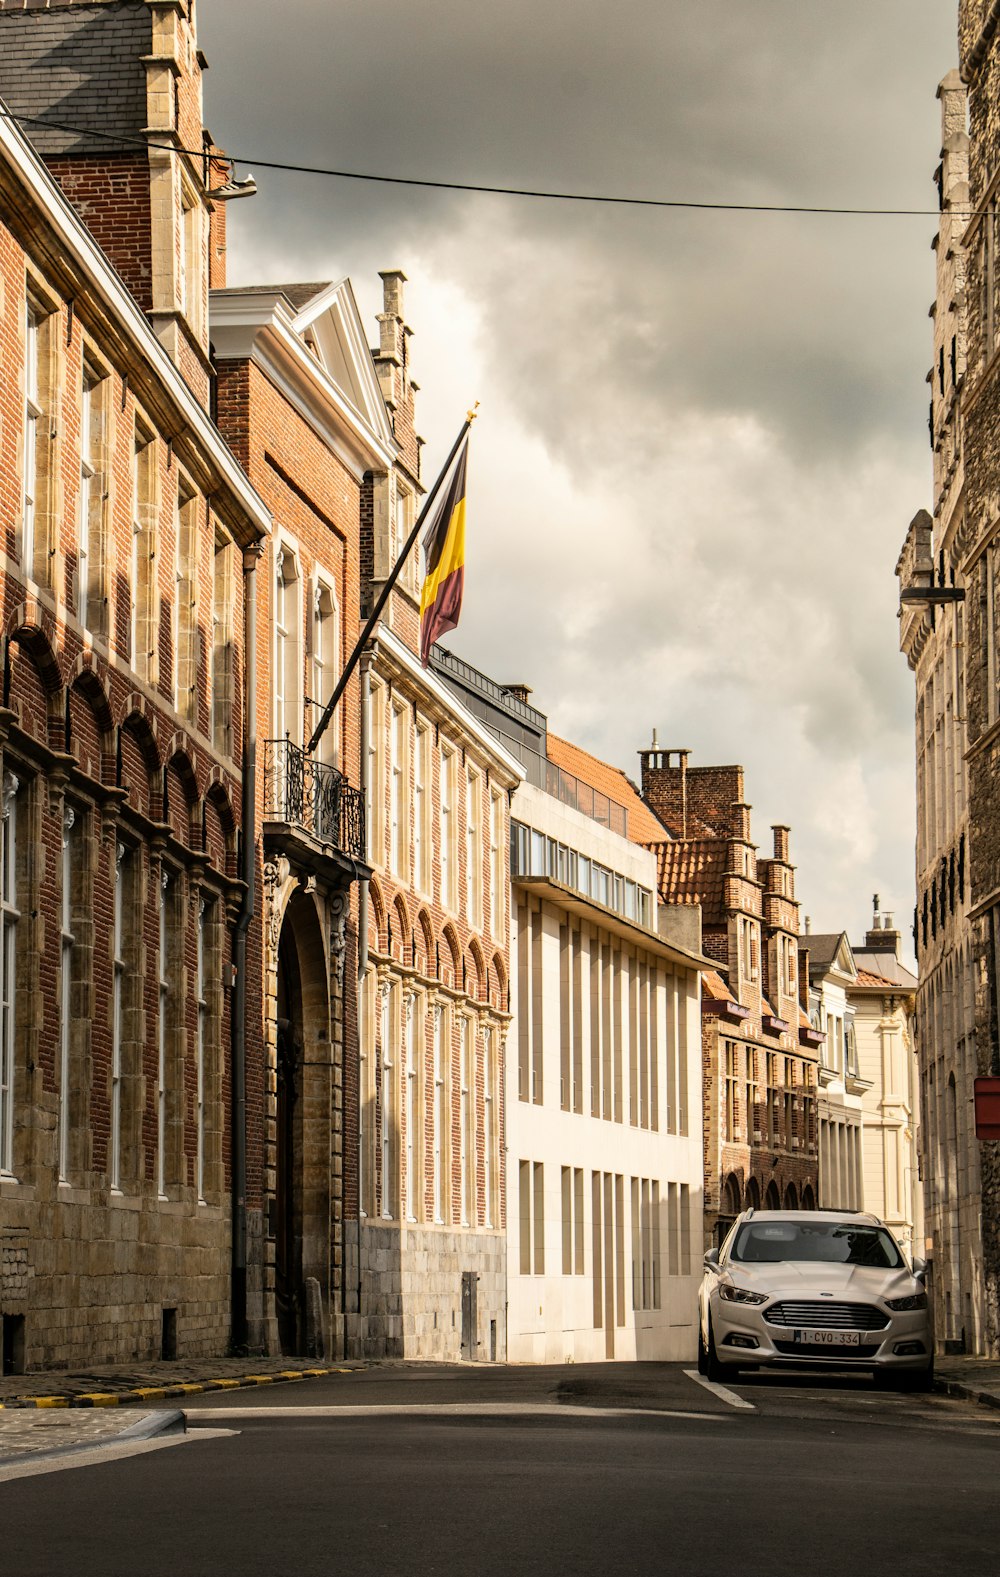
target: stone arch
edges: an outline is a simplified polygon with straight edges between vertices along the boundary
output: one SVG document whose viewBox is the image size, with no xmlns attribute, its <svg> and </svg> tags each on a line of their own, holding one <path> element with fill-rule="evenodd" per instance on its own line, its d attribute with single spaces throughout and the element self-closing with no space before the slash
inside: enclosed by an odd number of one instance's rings
<svg viewBox="0 0 1000 1577">
<path fill-rule="evenodd" d="M 450 923 L 445 926 L 442 936 L 444 946 L 440 949 L 439 974 L 442 983 L 457 989 L 460 978 L 462 957 L 462 953 L 454 927 Z"/>
<path fill-rule="evenodd" d="M 727 1177 L 723 1186 L 721 1202 L 721 1210 L 724 1215 L 734 1218 L 739 1214 L 742 1208 L 742 1186 L 738 1174 L 730 1173 Z"/>
<path fill-rule="evenodd" d="M 497 951 L 493 956 L 490 969 L 490 997 L 491 1005 L 501 1010 L 505 1010 L 507 1006 L 507 974 L 505 962 L 501 954 Z"/>
<path fill-rule="evenodd" d="M 784 1193 L 783 1204 L 783 1208 L 789 1210 L 798 1210 L 799 1207 L 797 1191 L 794 1183 L 790 1181 L 786 1186 Z"/>
<path fill-rule="evenodd" d="M 229 796 L 222 783 L 214 782 L 208 788 L 204 802 L 204 831 L 203 844 L 211 864 L 215 869 L 228 875 L 235 875 L 236 845 L 236 826 L 235 817 Z"/>
<path fill-rule="evenodd" d="M 404 896 L 396 894 L 393 900 L 389 915 L 388 951 L 392 957 L 402 964 L 405 960 L 405 956 L 411 940 L 411 925 Z"/>
<path fill-rule="evenodd" d="M 146 718 L 140 712 L 130 712 L 119 729 L 119 774 L 120 786 L 127 791 L 127 801 L 132 809 L 152 819 L 160 820 L 162 807 L 156 803 L 160 765 L 159 752 L 154 734 Z"/>
<path fill-rule="evenodd" d="M 380 885 L 374 877 L 369 880 L 369 934 L 368 945 L 371 950 L 382 953 L 387 951 L 385 904 Z"/>
<path fill-rule="evenodd" d="M 176 839 L 188 847 L 192 846 L 195 841 L 194 833 L 195 811 L 198 801 L 198 786 L 192 762 L 184 752 L 179 750 L 174 752 L 167 764 L 164 776 L 164 796 L 163 819 L 169 823 Z"/>
<path fill-rule="evenodd" d="M 331 1286 L 332 1174 L 329 1144 L 316 1143 L 314 1135 L 329 1135 L 334 1089 L 329 980 L 322 926 L 314 896 L 294 888 L 283 914 L 277 953 L 276 1006 L 273 1052 L 275 1079 L 275 1316 L 282 1353 L 303 1353 L 307 1347 L 306 1286 L 309 1278 L 317 1278 L 322 1289 Z"/>
<path fill-rule="evenodd" d="M 113 738 L 114 724 L 108 695 L 100 679 L 92 669 L 84 669 L 72 679 L 68 694 L 69 738 L 66 742 L 68 750 L 76 757 L 81 771 L 94 780 L 102 782 L 112 782 L 114 757 Z"/>
<path fill-rule="evenodd" d="M 435 957 L 435 941 L 432 920 L 426 908 L 421 908 L 418 913 L 416 926 L 414 930 L 414 951 L 413 964 L 415 969 L 425 976 L 430 976 L 432 969 L 432 964 Z"/>
<path fill-rule="evenodd" d="M 760 1188 L 757 1179 L 751 1176 L 748 1180 L 746 1187 L 745 1204 L 745 1208 L 750 1209 L 760 1209 Z"/>
<path fill-rule="evenodd" d="M 764 1201 L 764 1208 L 769 1210 L 773 1209 L 775 1210 L 780 1208 L 780 1197 L 776 1181 L 772 1178 L 768 1184 Z"/>
<path fill-rule="evenodd" d="M 466 990 L 471 997 L 474 993 L 476 1001 L 483 1002 L 488 1001 L 488 974 L 483 952 L 477 940 L 472 937 L 468 950 L 471 967 L 467 968 Z"/>
<path fill-rule="evenodd" d="M 803 1210 L 811 1211 L 816 1209 L 816 1204 L 814 1192 L 811 1184 L 807 1183 L 803 1188 L 801 1204 Z"/>
<path fill-rule="evenodd" d="M 17 713 L 20 727 L 37 742 L 58 749 L 63 748 L 65 736 L 62 677 L 57 659 L 47 635 L 40 626 L 26 623 L 13 630 L 8 639 L 5 683 L 10 707 Z"/>
</svg>

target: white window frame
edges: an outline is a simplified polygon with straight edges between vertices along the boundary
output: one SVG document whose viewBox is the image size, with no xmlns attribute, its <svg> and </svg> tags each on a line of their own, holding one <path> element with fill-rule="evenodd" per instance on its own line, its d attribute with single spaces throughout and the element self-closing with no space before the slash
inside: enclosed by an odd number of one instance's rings
<svg viewBox="0 0 1000 1577">
<path fill-rule="evenodd" d="M 496 1149 L 496 1113 L 495 1094 L 494 1029 L 490 1024 L 484 1027 L 484 1052 L 483 1059 L 484 1081 L 484 1224 L 488 1229 L 494 1226 L 494 1210 L 496 1195 L 495 1153 Z"/>
<path fill-rule="evenodd" d="M 92 452 L 93 436 L 93 402 L 97 381 L 84 365 L 81 386 L 80 424 L 80 477 L 78 513 L 77 572 L 76 612 L 79 622 L 86 628 L 89 612 L 91 539 L 90 522 L 92 494 L 92 485 L 97 469 Z"/>
<path fill-rule="evenodd" d="M 157 1041 L 158 1054 L 157 1079 L 157 1182 L 158 1198 L 166 1199 L 166 1136 L 168 1040 L 170 997 L 171 990 L 168 953 L 169 935 L 168 895 L 172 876 L 163 870 L 160 875 L 159 894 L 158 997 L 158 1018 Z"/>
<path fill-rule="evenodd" d="M 466 907 L 469 924 L 475 929 L 481 931 L 483 927 L 482 836 L 482 773 L 477 769 L 471 766 L 466 773 Z"/>
<path fill-rule="evenodd" d="M 112 1049 L 111 1068 L 109 1181 L 112 1192 L 120 1192 L 121 1181 L 122 1044 L 124 1021 L 124 998 L 126 967 L 124 952 L 124 921 L 123 906 L 124 862 L 133 857 L 123 844 L 117 844 L 115 855 L 112 947 L 113 953 L 112 1009 Z"/>
<path fill-rule="evenodd" d="M 72 834 L 77 812 L 71 807 L 66 805 L 63 815 L 61 855 L 60 932 L 60 1055 L 58 1105 L 58 1178 L 61 1183 L 67 1182 L 69 1171 L 69 1085 L 71 1056 L 72 992 L 75 939 L 72 914 L 73 906 L 72 884 L 75 847 Z"/>
<path fill-rule="evenodd" d="M 429 764 L 430 730 L 427 724 L 417 721 L 414 734 L 413 797 L 413 879 L 415 888 L 422 894 L 430 894 L 430 844 L 428 819 L 429 799 Z"/>
<path fill-rule="evenodd" d="M 442 908 L 451 913 L 456 913 L 456 886 L 455 814 L 456 754 L 452 748 L 443 745 L 440 758 L 440 840 L 439 859 L 440 881 L 440 900 Z"/>
<path fill-rule="evenodd" d="M 22 496 L 21 560 L 23 573 L 30 579 L 35 577 L 36 518 L 38 495 L 38 428 L 43 416 L 39 375 L 41 346 L 41 315 L 29 298 L 25 303 L 24 422 Z"/>
<path fill-rule="evenodd" d="M 412 994 L 407 994 L 405 1005 L 406 1069 L 406 1215 L 409 1222 L 417 1222 L 417 1204 L 420 1136 L 418 1130 L 419 1091 L 418 1038 L 415 1026 L 414 998 Z"/>
<path fill-rule="evenodd" d="M 391 873 L 402 882 L 408 882 L 407 837 L 407 817 L 410 800 L 407 777 L 407 752 L 409 713 L 405 703 L 393 700 L 390 707 L 389 750 L 389 856 Z"/>
<path fill-rule="evenodd" d="M 274 711 L 273 716 L 274 738 L 280 740 L 288 739 L 295 745 L 302 745 L 302 705 L 300 615 L 300 575 L 297 554 L 287 542 L 281 542 L 276 547 L 274 563 Z"/>
<path fill-rule="evenodd" d="M 434 1219 L 436 1224 L 444 1224 L 446 1201 L 444 1169 L 446 1162 L 447 1087 L 444 1075 L 444 1041 L 447 1028 L 445 1010 L 440 1004 L 436 1004 L 433 1011 L 433 1132 L 432 1155 L 433 1159 Z"/>
<path fill-rule="evenodd" d="M 381 1024 L 381 1160 L 382 1220 L 395 1220 L 393 1176 L 395 1153 L 393 1145 L 393 1121 L 395 1106 L 393 1082 L 396 1070 L 395 1060 L 392 1054 L 392 1026 L 394 1005 L 390 986 L 382 986 Z"/>
<path fill-rule="evenodd" d="M 13 1167 L 13 1110 L 15 1087 L 16 992 L 16 937 L 19 918 L 17 883 L 17 797 L 20 784 L 16 774 L 7 770 L 2 779 L 0 817 L 0 968 L 2 975 L 0 982 L 0 1176 L 11 1176 Z"/>
<path fill-rule="evenodd" d="M 474 1225 L 476 1218 L 475 1191 L 475 1141 L 474 1120 L 476 1023 L 472 1015 L 466 1014 L 462 1017 L 460 1064 L 460 1154 L 461 1224 L 465 1226 Z"/>
<path fill-rule="evenodd" d="M 494 941 L 502 945 L 505 934 L 505 885 L 502 879 L 502 863 L 504 808 L 503 793 L 491 789 L 490 799 L 489 856 L 489 907 L 490 930 Z"/>
<path fill-rule="evenodd" d="M 335 684 L 337 671 L 340 665 L 340 618 L 339 603 L 333 587 L 326 579 L 317 577 L 313 592 L 311 654 L 311 697 L 314 703 L 311 718 L 314 727 L 319 722 Z M 335 712 L 317 746 L 317 758 L 324 763 L 337 768 L 340 759 L 338 718 Z"/>
<path fill-rule="evenodd" d="M 196 1191 L 199 1204 L 205 1202 L 206 1081 L 205 1073 L 206 1050 L 209 1025 L 209 1007 L 206 988 L 205 954 L 206 934 L 209 916 L 209 906 L 203 894 L 199 895 L 196 932 L 195 998 L 196 1002 Z"/>
</svg>

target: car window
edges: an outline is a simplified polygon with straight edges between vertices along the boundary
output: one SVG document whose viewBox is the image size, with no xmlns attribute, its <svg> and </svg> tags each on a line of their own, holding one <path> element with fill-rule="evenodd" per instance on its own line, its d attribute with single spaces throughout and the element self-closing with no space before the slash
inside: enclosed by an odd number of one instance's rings
<svg viewBox="0 0 1000 1577">
<path fill-rule="evenodd" d="M 747 1263 L 809 1262 L 859 1265 L 882 1269 L 903 1267 L 904 1261 L 891 1235 L 883 1228 L 852 1223 L 825 1222 L 807 1223 L 750 1221 L 741 1227 L 730 1252 L 733 1261 Z"/>
</svg>

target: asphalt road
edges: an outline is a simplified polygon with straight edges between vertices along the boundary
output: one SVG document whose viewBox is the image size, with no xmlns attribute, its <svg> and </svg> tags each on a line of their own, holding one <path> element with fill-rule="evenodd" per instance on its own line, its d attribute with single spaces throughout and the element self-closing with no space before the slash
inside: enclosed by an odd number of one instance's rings
<svg viewBox="0 0 1000 1577">
<path fill-rule="evenodd" d="M 1000 1416 L 952 1399 L 886 1393 L 844 1377 L 764 1377 L 720 1392 L 700 1384 L 676 1365 L 611 1365 L 553 1369 L 490 1369 L 396 1366 L 226 1396 L 192 1398 L 186 1440 L 146 1454 L 0 1484 L 0 1565 L 12 1577 L 147 1577 L 330 1574 L 475 1574 L 479 1577 L 561 1573 L 708 1574 L 917 1574 L 996 1568 L 995 1490 L 1000 1457 Z"/>
</svg>

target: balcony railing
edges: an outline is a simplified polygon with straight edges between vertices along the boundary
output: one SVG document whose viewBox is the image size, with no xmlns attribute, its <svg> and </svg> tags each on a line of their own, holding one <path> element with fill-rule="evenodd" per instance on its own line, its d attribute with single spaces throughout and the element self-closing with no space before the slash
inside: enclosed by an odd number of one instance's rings
<svg viewBox="0 0 1000 1577">
<path fill-rule="evenodd" d="M 330 844 L 353 858 L 364 860 L 366 853 L 364 796 L 350 785 L 340 772 L 306 754 L 301 747 L 286 739 L 264 741 L 265 811 L 267 817 L 303 829 L 319 841 Z"/>
</svg>

